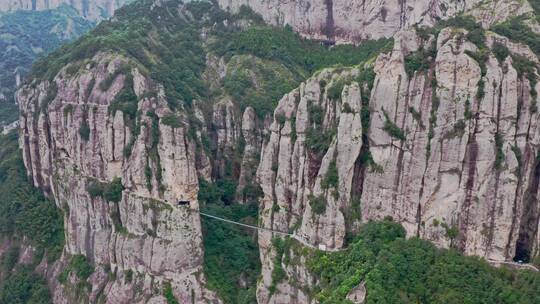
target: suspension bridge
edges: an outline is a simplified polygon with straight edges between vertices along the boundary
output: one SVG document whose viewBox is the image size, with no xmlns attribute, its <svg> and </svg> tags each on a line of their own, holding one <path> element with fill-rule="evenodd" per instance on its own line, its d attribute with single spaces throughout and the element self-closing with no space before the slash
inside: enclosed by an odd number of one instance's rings
<svg viewBox="0 0 540 304">
<path fill-rule="evenodd" d="M 273 233 L 293 238 L 305 246 L 313 249 L 325 251 L 330 252 L 335 252 L 340 251 L 345 249 L 328 248 L 323 245 L 315 246 L 307 242 L 306 240 L 295 233 L 290 233 L 271 229 L 243 223 L 235 221 L 220 217 L 200 211 L 199 210 L 199 214 L 206 217 L 224 222 L 260 231 Z M 520 263 L 508 261 L 499 261 L 490 259 L 486 259 L 487 262 L 494 266 L 499 267 L 503 265 L 521 269 L 526 269 L 538 272 L 540 270 L 532 264 L 524 263 Z"/>
<path fill-rule="evenodd" d="M 233 224 L 253 229 L 260 231 L 262 231 L 274 233 L 286 236 L 294 236 L 294 234 L 289 233 L 270 229 L 268 228 L 260 227 L 243 223 L 238 222 L 230 220 L 213 215 L 209 214 L 199 211 L 199 214 L 203 216 L 218 220 L 232 224 Z"/>
<path fill-rule="evenodd" d="M 199 210 L 199 214 L 203 216 L 217 220 L 236 225 L 260 231 L 273 233 L 293 238 L 300 243 L 305 246 L 313 249 L 320 250 L 328 252 L 335 252 L 340 251 L 346 248 L 339 249 L 335 248 L 329 248 L 324 245 L 320 244 L 319 246 L 315 246 L 306 241 L 304 238 L 295 233 L 290 233 L 271 229 L 243 223 L 235 221 L 220 217 L 200 211 Z"/>
</svg>

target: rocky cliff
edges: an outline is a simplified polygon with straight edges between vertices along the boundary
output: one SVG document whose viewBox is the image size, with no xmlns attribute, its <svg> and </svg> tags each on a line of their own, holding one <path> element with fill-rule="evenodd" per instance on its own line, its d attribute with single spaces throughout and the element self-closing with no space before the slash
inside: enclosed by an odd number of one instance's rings
<svg viewBox="0 0 540 304">
<path fill-rule="evenodd" d="M 243 5 L 247 5 L 263 17 L 266 22 L 282 26 L 288 25 L 306 37 L 334 42 L 358 42 L 362 40 L 393 36 L 397 32 L 417 24 L 432 26 L 442 19 L 447 19 L 462 13 L 472 14 L 486 28 L 511 16 L 521 15 L 533 11 L 527 1 L 494 1 L 489 3 L 474 0 L 457 2 L 453 1 L 365 1 L 357 2 L 348 0 L 302 1 L 283 1 L 279 0 L 265 1 L 250 1 L 218 0 L 219 5 L 227 10 L 238 11 Z"/>
<path fill-rule="evenodd" d="M 313 290 L 320 278 L 310 270 L 309 256 L 300 253 L 313 247 L 337 252 L 347 247 L 365 222 L 390 218 L 403 225 L 407 237 L 418 236 L 444 247 L 498 261 L 533 258 L 539 252 L 539 132 L 537 124 L 537 45 L 520 43 L 485 29 L 468 18 L 449 19 L 433 28 L 399 30 L 422 20 L 428 24 L 448 15 L 416 13 L 426 19 L 408 19 L 406 12 L 398 25 L 392 14 L 385 15 L 393 24 L 367 23 L 357 31 L 345 27 L 330 36 L 318 27 L 311 32 L 302 27 L 306 20 L 289 15 L 288 4 L 278 5 L 285 22 L 307 37 L 355 42 L 368 37 L 394 36 L 389 48 L 386 41 L 364 41 L 360 47 L 328 46 L 300 38 L 290 30 L 265 26 L 261 18 L 274 22 L 271 8 L 258 15 L 236 3 L 222 4 L 239 8 L 239 14 L 228 14 L 207 3 L 182 4 L 177 1 L 140 1 L 65 50 L 54 53 L 34 68 L 31 80 L 19 90 L 21 139 L 26 169 L 34 184 L 45 192 L 65 214 L 66 245 L 61 259 L 44 270 L 58 304 L 82 299 L 112 303 L 161 303 L 171 295 L 184 302 L 220 302 L 219 296 L 208 290 L 203 265 L 202 237 L 199 213 L 200 203 L 259 203 L 259 226 L 296 235 L 297 243 L 284 249 L 278 236 L 265 231 L 258 234 L 262 271 L 256 296 L 259 303 L 315 303 Z M 85 256 L 97 269 L 86 279 L 69 271 L 74 257 Z M 489 8 L 504 13 L 483 26 L 532 10 L 526 2 L 513 10 Z M 448 12 L 472 12 L 481 5 L 463 5 Z M 297 13 L 320 22 L 325 14 Z M 354 286 L 358 297 L 365 297 L 363 286 Z M 303 12 L 316 9 L 317 5 L 306 3 Z M 252 2 L 253 11 L 264 10 Z"/>
<path fill-rule="evenodd" d="M 538 59 L 527 46 L 510 42 L 507 38 L 488 32 L 485 44 L 476 45 L 467 39 L 469 31 L 457 28 L 444 28 L 438 35 L 421 38 L 413 32 L 401 32 L 396 35 L 393 51 L 379 56 L 375 62 L 350 70 L 325 70 L 314 76 L 281 100 L 275 111 L 269 140 L 265 143 L 257 175 L 265 195 L 262 201 L 261 221 L 267 227 L 282 231 L 293 231 L 301 239 L 313 245 L 339 249 L 347 245 L 347 233 L 355 230 L 355 224 L 389 217 L 401 223 L 410 237 L 419 236 L 443 247 L 454 247 L 467 254 L 481 256 L 491 260 L 528 259 L 538 253 L 540 244 L 538 195 L 539 141 L 536 76 L 528 77 L 522 65 L 536 66 Z M 287 271 L 289 278 L 278 283 L 273 280 L 276 250 L 270 233 L 259 233 L 264 278 L 258 287 L 260 303 L 305 303 L 309 296 L 290 281 L 309 285 L 313 278 L 305 270 L 305 261 L 295 265 L 278 260 Z M 411 69 L 411 61 L 416 55 L 425 61 L 420 71 L 418 64 Z M 507 50 L 501 56 L 499 49 Z M 535 69 L 528 72 L 537 75 Z"/>
<path fill-rule="evenodd" d="M 0 3 L 0 12 L 10 12 L 18 10 L 33 10 L 31 11 L 53 9 L 66 4 L 72 6 L 79 12 L 81 16 L 94 21 L 105 19 L 113 15 L 114 11 L 129 1 L 123 0 L 79 0 L 75 1 L 59 0 L 7 0 Z"/>
<path fill-rule="evenodd" d="M 64 211 L 66 242 L 61 258 L 54 263 L 42 265 L 39 269 L 48 279 L 55 303 L 93 302 L 110 303 L 161 303 L 175 298 L 183 303 L 221 303 L 215 292 L 207 290 L 203 264 L 202 238 L 198 204 L 199 181 L 213 182 L 225 178 L 233 178 L 240 183 L 230 198 L 245 202 L 252 199 L 254 180 L 261 142 L 260 131 L 264 124 L 250 106 L 243 112 L 228 96 L 218 96 L 209 103 L 207 99 L 179 100 L 185 91 L 170 90 L 168 77 L 178 76 L 176 70 L 165 71 L 163 66 L 141 64 L 144 57 L 98 50 L 90 56 L 81 58 L 77 44 L 74 49 L 65 49 L 41 62 L 47 69 L 33 71 L 31 80 L 18 91 L 20 110 L 20 143 L 29 178 Z M 221 83 L 227 72 L 238 64 L 236 60 L 249 64 L 251 57 L 233 57 L 228 65 L 224 59 L 202 53 L 186 54 L 185 49 L 180 47 L 172 50 L 178 59 L 188 55 L 191 62 L 202 60 L 201 65 L 193 68 L 204 87 L 222 90 Z M 179 26 L 174 38 L 164 33 L 151 49 L 177 46 L 180 40 L 198 48 L 198 34 L 185 41 L 186 35 L 194 35 L 187 22 L 193 22 L 192 17 L 183 15 L 188 10 L 174 1 L 171 7 L 156 7 L 154 11 Z M 83 256 L 95 270 L 81 277 L 73 266 Z M 64 55 L 78 57 L 67 64 L 54 64 L 55 60 L 63 60 Z M 160 14 L 169 8 L 174 8 L 171 14 Z M 91 36 L 85 36 L 87 43 L 94 43 Z M 235 151 L 242 140 L 242 152 Z M 156 68 L 162 71 L 161 77 L 155 73 Z M 165 52 L 160 54 L 165 58 L 171 54 Z M 155 28 L 146 28 L 153 35 Z M 120 22 L 132 22 L 127 17 Z M 164 19 L 155 18 L 156 24 Z M 134 38 L 126 43 L 138 42 Z"/>
<path fill-rule="evenodd" d="M 54 197 L 59 207 L 65 211 L 66 243 L 64 260 L 71 255 L 82 254 L 99 267 L 90 278 L 91 286 L 89 298 L 92 303 L 102 296 L 110 303 L 144 302 L 161 303 L 152 290 L 170 282 L 178 298 L 185 302 L 216 301 L 213 295 L 204 289 L 204 276 L 201 271 L 201 235 L 197 201 L 198 184 L 195 163 L 195 145 L 186 135 L 186 128 L 163 125 L 163 117 L 171 113 L 160 90 L 156 95 L 149 94 L 153 83 L 135 68 L 118 71 L 128 63 L 123 57 L 107 54 L 99 54 L 94 57 L 83 70 L 74 75 L 68 75 L 65 68 L 52 82 L 35 83 L 19 91 L 20 105 L 23 110 L 21 118 L 21 145 L 24 150 L 24 161 L 36 185 Z M 133 123 L 122 112 L 111 109 L 110 104 L 118 94 L 130 90 L 139 101 L 136 110 L 144 114 L 139 117 L 140 135 L 136 135 Z M 69 284 L 54 289 L 55 302 L 70 303 Z M 113 196 L 111 186 L 120 178 L 120 188 Z M 186 206 L 177 207 L 176 203 L 181 200 L 192 202 Z M 99 85 L 108 80 L 110 86 Z M 115 278 L 110 277 L 110 272 L 116 273 Z"/>
</svg>

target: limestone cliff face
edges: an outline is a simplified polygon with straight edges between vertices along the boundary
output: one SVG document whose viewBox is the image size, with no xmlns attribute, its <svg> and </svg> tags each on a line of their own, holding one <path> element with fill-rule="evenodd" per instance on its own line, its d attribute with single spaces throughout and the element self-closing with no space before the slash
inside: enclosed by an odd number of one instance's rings
<svg viewBox="0 0 540 304">
<path fill-rule="evenodd" d="M 75 0 L 77 1 L 69 0 L 5 0 L 0 3 L 0 12 L 6 12 L 18 10 L 43 10 L 56 8 L 66 4 L 72 6 L 84 17 L 90 20 L 99 20 L 107 18 L 113 15 L 114 11 L 129 1 L 125 0 Z"/>
<path fill-rule="evenodd" d="M 65 214 L 66 246 L 62 258 L 47 276 L 53 277 L 68 260 L 70 255 L 83 254 L 95 265 L 96 270 L 89 279 L 92 287 L 88 297 L 92 303 L 102 298 L 109 303 L 165 303 L 161 291 L 164 284 L 170 282 L 176 297 L 183 303 L 219 302 L 212 293 L 205 289 L 205 280 L 202 271 L 202 241 L 197 199 L 198 185 L 195 144 L 187 135 L 188 124 L 179 115 L 177 124 L 165 124 L 163 118 L 172 115 L 161 88 L 139 72 L 137 68 L 126 68 L 128 61 L 120 56 L 100 53 L 74 75 L 69 74 L 65 68 L 51 81 L 35 81 L 19 90 L 21 133 L 20 141 L 24 151 L 25 164 L 34 184 L 53 197 Z M 121 178 L 123 188 L 121 200 L 113 202 L 89 193 L 92 184 L 106 185 L 116 178 Z M 135 118 L 119 110 L 113 110 L 118 95 L 127 90 L 133 90 L 136 100 L 134 105 L 140 114 Z M 67 284 L 60 284 L 53 279 L 55 303 L 74 303 L 74 295 L 70 284 L 77 281 L 71 277 Z M 176 206 L 178 200 L 191 201 L 189 206 Z"/>
<path fill-rule="evenodd" d="M 247 5 L 256 12 L 262 15 L 267 23 L 282 25 L 289 25 L 298 32 L 310 38 L 340 42 L 358 42 L 365 39 L 375 39 L 383 37 L 390 37 L 400 30 L 408 28 L 416 24 L 433 25 L 440 19 L 446 19 L 464 12 L 473 16 L 486 27 L 504 20 L 510 16 L 519 15 L 533 11 L 527 2 L 519 1 L 496 1 L 487 3 L 477 0 L 457 1 L 400 1 L 396 0 L 374 1 L 329 0 L 321 1 L 284 1 L 280 0 L 262 1 L 236 0 L 217 0 L 221 7 L 234 11 L 239 10 L 242 5 Z"/>
<path fill-rule="evenodd" d="M 246 193 L 256 193 L 261 187 L 259 226 L 294 234 L 302 243 L 334 250 L 344 248 L 361 223 L 390 217 L 404 226 L 408 235 L 426 238 L 441 247 L 454 247 L 465 253 L 499 261 L 539 254 L 539 232 L 540 137 L 536 93 L 540 88 L 523 73 L 523 66 L 540 62 L 530 49 L 489 32 L 484 47 L 470 42 L 466 30 L 446 27 L 436 36 L 399 30 L 417 23 L 427 24 L 466 11 L 487 25 L 530 10 L 530 6 L 501 1 L 488 8 L 478 3 L 422 3 L 354 4 L 336 1 L 320 2 L 268 2 L 248 4 L 270 22 L 289 24 L 305 36 L 345 42 L 394 35 L 394 49 L 356 67 L 323 69 L 281 99 L 273 114 L 260 118 L 252 107 L 241 108 L 238 101 L 226 94 L 210 94 L 208 100 L 193 100 L 193 108 L 172 111 L 162 88 L 120 54 L 100 53 L 80 67 L 66 66 L 51 80 L 36 80 L 19 90 L 21 145 L 30 178 L 65 212 L 66 246 L 61 260 L 45 270 L 57 303 L 71 303 L 79 299 L 74 275 L 63 285 L 55 279 L 74 254 L 84 254 L 96 267 L 87 297 L 90 302 L 123 303 L 165 303 L 160 291 L 170 282 L 176 297 L 183 303 L 220 303 L 214 294 L 206 289 L 202 265 L 202 239 L 197 198 L 200 180 L 236 179 L 236 201 L 247 202 Z M 289 252 L 289 263 L 281 261 L 287 279 L 273 283 L 276 250 L 270 233 L 261 232 L 258 237 L 263 274 L 258 287 L 258 303 L 311 303 L 309 288 L 317 283 L 306 267 L 305 257 Z M 203 80 L 210 92 L 218 92 L 229 67 L 226 59 L 207 54 Z M 96 193 L 96 186 L 106 188 L 117 181 L 121 178 L 122 196 L 117 202 L 106 193 Z M 221 6 L 237 10 L 243 2 L 220 1 Z M 496 57 L 492 50 L 507 47 L 510 54 Z M 178 206 L 177 201 L 190 201 L 189 206 Z"/>
<path fill-rule="evenodd" d="M 304 83 L 296 90 L 285 96 L 280 102 L 274 114 L 276 119 L 270 128 L 269 140 L 264 144 L 261 155 L 261 160 L 257 173 L 264 195 L 261 206 L 261 222 L 264 226 L 278 231 L 293 232 L 309 243 L 322 244 L 330 248 L 342 248 L 347 227 L 345 216 L 352 214 L 354 201 L 352 188 L 355 171 L 355 161 L 362 149 L 361 101 L 362 89 L 356 83 L 343 87 L 343 92 L 339 91 L 340 101 L 329 98 L 326 89 L 338 85 L 343 79 L 355 76 L 359 71 L 324 70 Z M 285 282 L 281 282 L 273 295 L 267 288 L 273 284 L 271 275 L 273 267 L 272 235 L 268 233 L 259 233 L 259 242 L 263 267 L 263 278 L 260 284 L 258 296 L 261 303 L 307 303 L 309 298 L 303 290 L 298 290 Z M 300 262 L 299 269 L 289 269 L 297 281 L 305 284 L 311 280 Z M 333 170 L 339 177 L 339 181 L 330 186 L 326 180 L 326 173 Z M 326 145 L 317 149 L 312 145 Z M 322 211 L 320 205 L 320 201 L 325 206 Z M 353 224 L 355 218 L 348 223 Z"/>
<path fill-rule="evenodd" d="M 507 46 L 511 54 L 500 61 L 491 53 L 483 60 L 475 59 L 479 47 L 466 40 L 466 30 L 447 28 L 440 32 L 437 38 L 421 39 L 413 32 L 401 32 L 396 35 L 393 51 L 379 56 L 372 66 L 375 77 L 372 86 L 364 81 L 369 73 L 369 66 L 349 70 L 327 69 L 309 79 L 297 89 L 284 97 L 275 111 L 269 138 L 263 145 L 257 176 L 264 193 L 260 214 L 262 225 L 276 230 L 291 231 L 310 245 L 339 249 L 346 245 L 347 233 L 356 229 L 357 223 L 389 217 L 403 224 L 409 236 L 420 236 L 444 247 L 453 246 L 465 253 L 497 260 L 509 260 L 526 254 L 532 256 L 539 252 L 539 210 L 538 201 L 540 132 L 536 107 L 538 86 L 531 88 L 531 82 L 517 70 L 515 60 L 529 59 L 532 66 L 538 60 L 528 47 L 509 42 L 506 38 L 488 32 L 487 47 Z M 259 233 L 259 242 L 263 264 L 263 278 L 259 285 L 258 298 L 260 303 L 306 303 L 311 301 L 304 287 L 315 283 L 302 261 L 283 265 L 289 279 L 272 283 L 275 251 L 270 233 Z M 428 50 L 432 52 L 423 54 L 431 64 L 423 70 L 406 70 L 405 58 L 421 49 Z"/>
</svg>

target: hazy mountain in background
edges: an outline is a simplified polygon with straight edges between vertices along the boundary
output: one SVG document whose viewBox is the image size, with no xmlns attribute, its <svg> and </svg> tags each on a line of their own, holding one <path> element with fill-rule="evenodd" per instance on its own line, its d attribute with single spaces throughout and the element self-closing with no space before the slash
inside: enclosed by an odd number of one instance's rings
<svg viewBox="0 0 540 304">
<path fill-rule="evenodd" d="M 0 6 L 0 126 L 8 124 L 16 120 L 18 111 L 14 98 L 14 90 L 24 77 L 35 59 L 48 53 L 64 43 L 74 40 L 95 26 L 98 22 L 111 16 L 117 8 L 129 1 L 125 0 L 104 0 L 64 1 L 37 1 L 1 1 Z"/>
<path fill-rule="evenodd" d="M 57 8 L 63 5 L 69 5 L 76 9 L 79 14 L 86 19 L 96 21 L 108 18 L 113 15 L 114 11 L 123 5 L 132 1 L 133 0 L 4 0 L 0 2 L 0 12 L 13 12 L 18 10 L 37 11 L 53 9 Z"/>
<path fill-rule="evenodd" d="M 73 40 L 86 32 L 95 26 L 95 22 L 82 18 L 75 9 L 66 4 L 54 9 L 39 11 L 25 11 L 21 10 L 0 15 L 0 123 L 4 124 L 9 123 L 17 118 L 17 109 L 14 98 L 15 89 L 26 75 L 31 65 L 37 57 L 45 55 L 63 43 Z"/>
</svg>

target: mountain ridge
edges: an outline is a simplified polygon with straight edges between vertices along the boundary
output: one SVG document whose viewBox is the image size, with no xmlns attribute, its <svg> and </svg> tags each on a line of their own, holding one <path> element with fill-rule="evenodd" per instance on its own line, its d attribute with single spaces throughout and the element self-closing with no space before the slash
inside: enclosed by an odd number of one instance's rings
<svg viewBox="0 0 540 304">
<path fill-rule="evenodd" d="M 91 302 L 119 303 L 136 302 L 164 303 L 173 301 L 222 303 L 222 299 L 263 303 L 335 303 L 363 295 L 368 304 L 379 300 L 391 303 L 399 293 L 411 301 L 428 298 L 425 290 L 398 286 L 385 297 L 382 273 L 402 278 L 400 250 L 407 248 L 430 257 L 429 269 L 419 270 L 415 262 L 410 270 L 434 274 L 448 285 L 437 259 L 462 265 L 459 272 L 478 264 L 482 279 L 493 270 L 498 281 L 474 286 L 462 301 L 481 298 L 477 293 L 510 277 L 534 282 L 538 277 L 527 272 L 513 276 L 456 253 L 480 256 L 496 261 L 518 259 L 535 262 L 539 249 L 538 163 L 540 132 L 537 123 L 538 34 L 526 24 L 536 21 L 513 16 L 487 30 L 469 16 L 455 16 L 430 27 L 419 26 L 399 31 L 389 40 L 364 41 L 359 46 L 331 45 L 326 37 L 295 33 L 295 24 L 284 28 L 266 25 L 263 17 L 243 5 L 233 14 L 207 2 L 145 1 L 130 4 L 85 36 L 36 63 L 30 77 L 18 93 L 21 110 L 20 143 L 29 178 L 66 212 L 66 247 L 49 274 L 55 302 L 86 299 Z M 293 232 L 314 246 L 345 250 L 351 257 L 313 252 L 293 242 L 259 231 L 256 240 L 262 278 L 256 280 L 257 265 L 248 265 L 240 271 L 232 271 L 222 260 L 235 257 L 215 249 L 229 230 L 200 220 L 197 211 L 201 207 L 270 229 Z M 521 297 L 517 288 L 509 283 L 506 292 L 489 292 L 489 297 L 506 303 L 524 303 L 539 294 L 530 284 Z M 254 235 L 236 229 L 240 245 L 242 259 L 253 256 Z M 81 254 L 96 268 L 87 276 L 76 276 Z M 453 284 L 443 295 L 430 291 L 441 302 L 461 290 Z M 341 269 L 334 280 L 325 275 L 325 269 Z M 360 248 L 373 237 L 376 250 Z M 220 279 L 219 267 L 235 277 Z M 416 238 L 423 238 L 448 251 L 437 249 Z M 258 208 L 258 219 L 253 219 L 253 208 Z M 61 283 L 53 280 L 65 272 Z M 387 257 L 397 264 L 386 265 Z"/>
<path fill-rule="evenodd" d="M 124 4 L 128 2 L 128 0 L 62 0 L 7 0 L 0 3 L 0 13 L 13 12 L 18 10 L 37 11 L 55 9 L 64 5 L 68 5 L 76 9 L 82 17 L 92 21 L 99 21 L 108 18 L 113 15 L 114 11 Z"/>
</svg>

